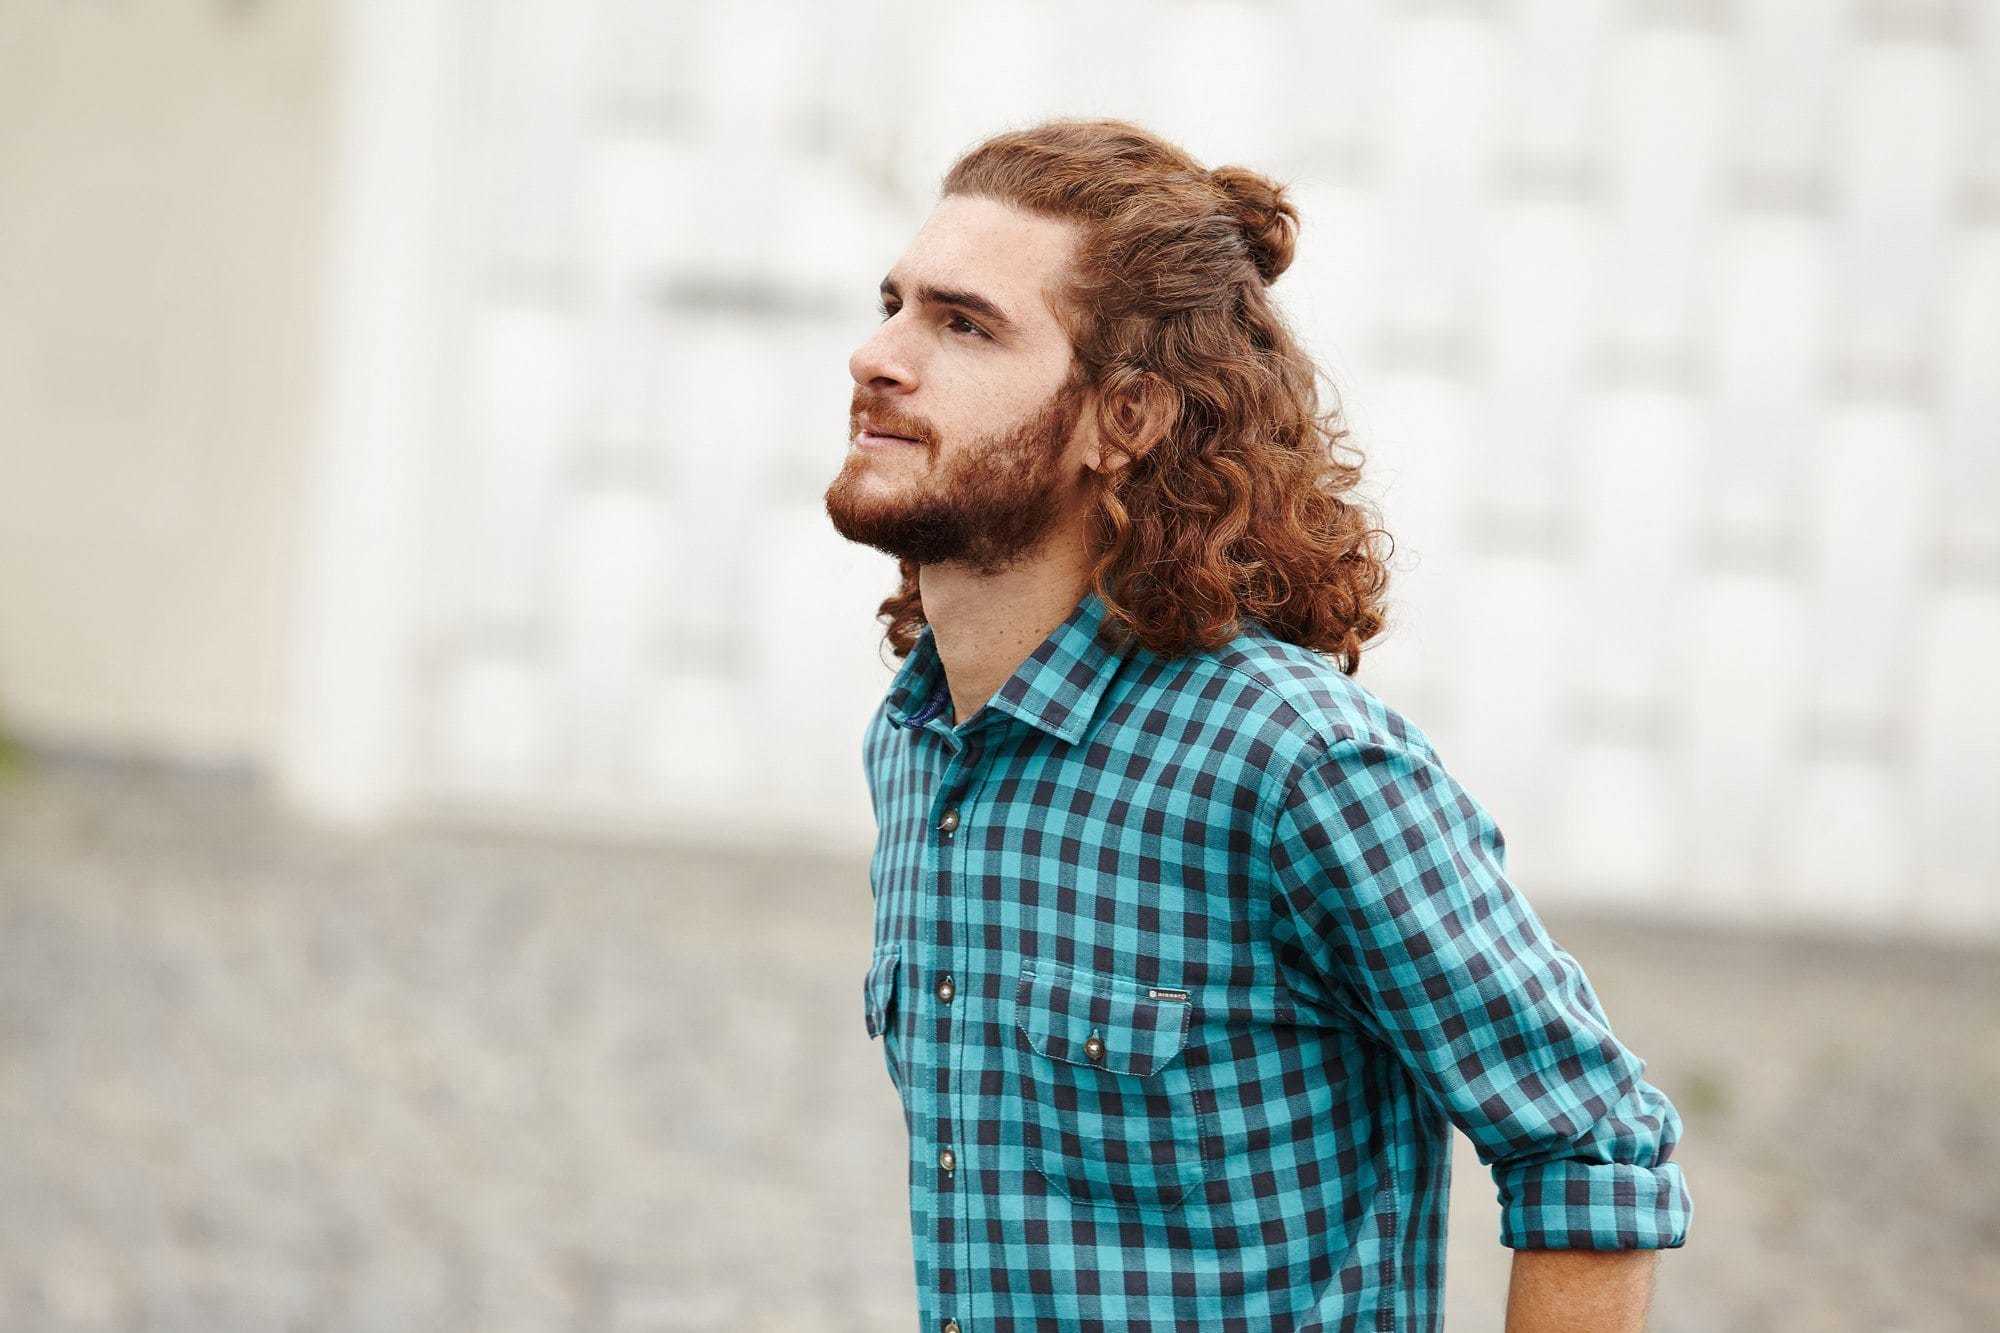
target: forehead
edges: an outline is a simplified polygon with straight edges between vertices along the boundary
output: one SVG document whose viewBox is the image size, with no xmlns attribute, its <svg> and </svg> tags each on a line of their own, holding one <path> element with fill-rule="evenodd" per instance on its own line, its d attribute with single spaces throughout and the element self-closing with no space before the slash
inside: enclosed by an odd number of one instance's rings
<svg viewBox="0 0 2000 1333">
<path fill-rule="evenodd" d="M 986 196 L 952 195 L 941 199 L 887 276 L 900 290 L 909 291 L 920 285 L 974 292 L 995 303 L 1026 332 L 1064 337 L 1052 305 L 1061 292 L 1082 233 L 1079 224 L 1038 214 Z"/>
</svg>

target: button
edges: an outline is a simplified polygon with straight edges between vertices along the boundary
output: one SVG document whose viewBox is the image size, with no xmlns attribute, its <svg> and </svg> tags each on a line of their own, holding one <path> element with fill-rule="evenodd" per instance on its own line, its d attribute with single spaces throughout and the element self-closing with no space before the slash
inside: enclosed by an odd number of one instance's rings
<svg viewBox="0 0 2000 1333">
<path fill-rule="evenodd" d="M 953 1319 L 946 1319 L 942 1327 L 941 1333 L 962 1333 L 960 1325 Z"/>
<path fill-rule="evenodd" d="M 938 1164 L 947 1174 L 952 1173 L 955 1169 L 956 1162 L 955 1155 L 951 1149 L 945 1147 L 939 1151 Z"/>
<path fill-rule="evenodd" d="M 1084 1050 L 1089 1059 L 1093 1061 L 1101 1061 L 1105 1052 L 1105 1045 L 1096 1033 L 1092 1033 L 1084 1043 Z"/>
<path fill-rule="evenodd" d="M 954 984 L 950 976 L 946 975 L 939 982 L 936 988 L 936 995 L 941 1002 L 948 1003 L 952 1000 L 956 992 Z"/>
<path fill-rule="evenodd" d="M 941 817 L 938 827 L 941 831 L 948 835 L 959 826 L 960 818 L 958 810 L 954 807 L 946 810 Z"/>
</svg>

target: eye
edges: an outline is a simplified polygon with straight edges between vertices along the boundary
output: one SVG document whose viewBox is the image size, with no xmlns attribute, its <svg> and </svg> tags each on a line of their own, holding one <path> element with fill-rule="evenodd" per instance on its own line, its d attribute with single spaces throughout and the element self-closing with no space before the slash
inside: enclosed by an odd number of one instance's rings
<svg viewBox="0 0 2000 1333">
<path fill-rule="evenodd" d="M 879 310 L 881 317 L 885 320 L 893 315 L 900 307 L 888 301 L 884 300 L 879 304 Z"/>
<path fill-rule="evenodd" d="M 963 331 L 971 333 L 981 338 L 986 338 L 990 336 L 986 332 L 970 322 L 963 314 L 953 316 L 947 324 L 947 328 L 955 328 L 960 325 L 964 326 Z"/>
</svg>

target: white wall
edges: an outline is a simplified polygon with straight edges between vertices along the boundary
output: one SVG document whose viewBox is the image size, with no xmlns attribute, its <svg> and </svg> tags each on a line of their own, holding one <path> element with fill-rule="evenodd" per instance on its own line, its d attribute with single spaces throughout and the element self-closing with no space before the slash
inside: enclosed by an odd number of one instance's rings
<svg viewBox="0 0 2000 1333">
<path fill-rule="evenodd" d="M 1423 725 L 1508 832 L 1511 865 L 1536 894 L 1720 915 L 2000 932 L 2000 710 L 1988 685 L 2000 630 L 2000 101 L 2000 14 L 1991 6 L 1711 3 L 915 5 L 664 5 L 633 0 L 352 0 L 327 29 L 245 8 L 345 75 L 329 96 L 321 270 L 259 286 L 211 256 L 204 291 L 318 311 L 323 363 L 168 401 L 188 377 L 121 371 L 102 403 L 49 388 L 104 351 L 194 359 L 216 383 L 300 344 L 245 335 L 238 316 L 162 298 L 148 334 L 116 333 L 117 295 L 92 265 L 148 229 L 76 230 L 68 191 L 110 156 L 198 220 L 179 168 L 135 166 L 136 110 L 93 131 L 43 123 L 85 111 L 83 91 L 0 92 L 34 109 L 35 129 L 0 140 L 40 211 L 0 213 L 0 261 L 34 300 L 3 317 L 9 447 L 58 423 L 90 462 L 31 449 L 38 490 L 5 496 L 4 705 L 53 727 L 269 753 L 304 806 L 351 817 L 446 812 L 583 827 L 867 845 L 858 732 L 888 678 L 872 608 L 893 582 L 887 559 L 839 541 L 818 505 L 843 449 L 846 354 L 872 321 L 873 284 L 918 223 L 952 154 L 992 128 L 1054 112 L 1114 112 L 1290 181 L 1306 216 L 1298 262 L 1277 288 L 1336 382 L 1398 542 L 1397 621 L 1361 678 Z M 318 402 L 296 511 L 257 452 L 307 399 Z M 302 241 L 280 206 L 204 157 L 279 264 Z M 109 543 L 113 562 L 73 592 L 38 568 L 79 537 Z M 305 553 L 278 615 L 264 559 L 295 524 Z M 97 53 L 122 18 L 42 19 Z M 130 521 L 174 477 L 181 516 L 156 533 Z M 176 678 L 123 709 L 134 659 Z M 80 304 L 39 279 L 47 254 L 84 286 Z M 190 472 L 171 461 L 196 446 L 229 455 Z M 176 562 L 197 525 L 221 548 Z M 278 726 L 270 657 L 290 660 Z M 256 140 L 220 112 L 213 143 Z"/>
<path fill-rule="evenodd" d="M 302 438 L 311 418 L 312 297 L 321 235 L 327 7 L 322 5 L 113 5 L 24 2 L 0 9 L 0 723 L 51 743 L 178 754 L 216 763 L 267 760 L 276 740 L 289 540 Z"/>
</svg>

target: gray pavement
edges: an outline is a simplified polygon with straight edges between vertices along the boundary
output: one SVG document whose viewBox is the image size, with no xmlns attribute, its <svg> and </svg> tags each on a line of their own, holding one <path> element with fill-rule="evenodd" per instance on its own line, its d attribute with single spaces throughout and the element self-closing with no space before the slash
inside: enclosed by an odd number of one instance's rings
<svg viewBox="0 0 2000 1333">
<path fill-rule="evenodd" d="M 425 828 L 372 838 L 309 828 L 275 810 L 252 782 L 109 763 L 45 759 L 0 781 L 0 1331 L 33 1330 L 901 1330 L 914 1326 L 900 1108 L 862 1024 L 859 980 L 870 942 L 866 863 L 787 854 L 780 833 L 758 849 L 621 847 Z M 1690 1244 L 1663 1262 L 1653 1327 L 1661 1333 L 1782 1330 L 1946 1330 L 2000 1326 L 2000 956 L 1979 950 L 1717 933 L 1544 914 L 1554 932 L 1585 964 L 1615 1025 L 1685 1112 L 1684 1162 L 1697 1208 Z M 1460 1142 L 1450 1264 L 1450 1328 L 1498 1329 L 1506 1275 L 1490 1181 Z"/>
</svg>

